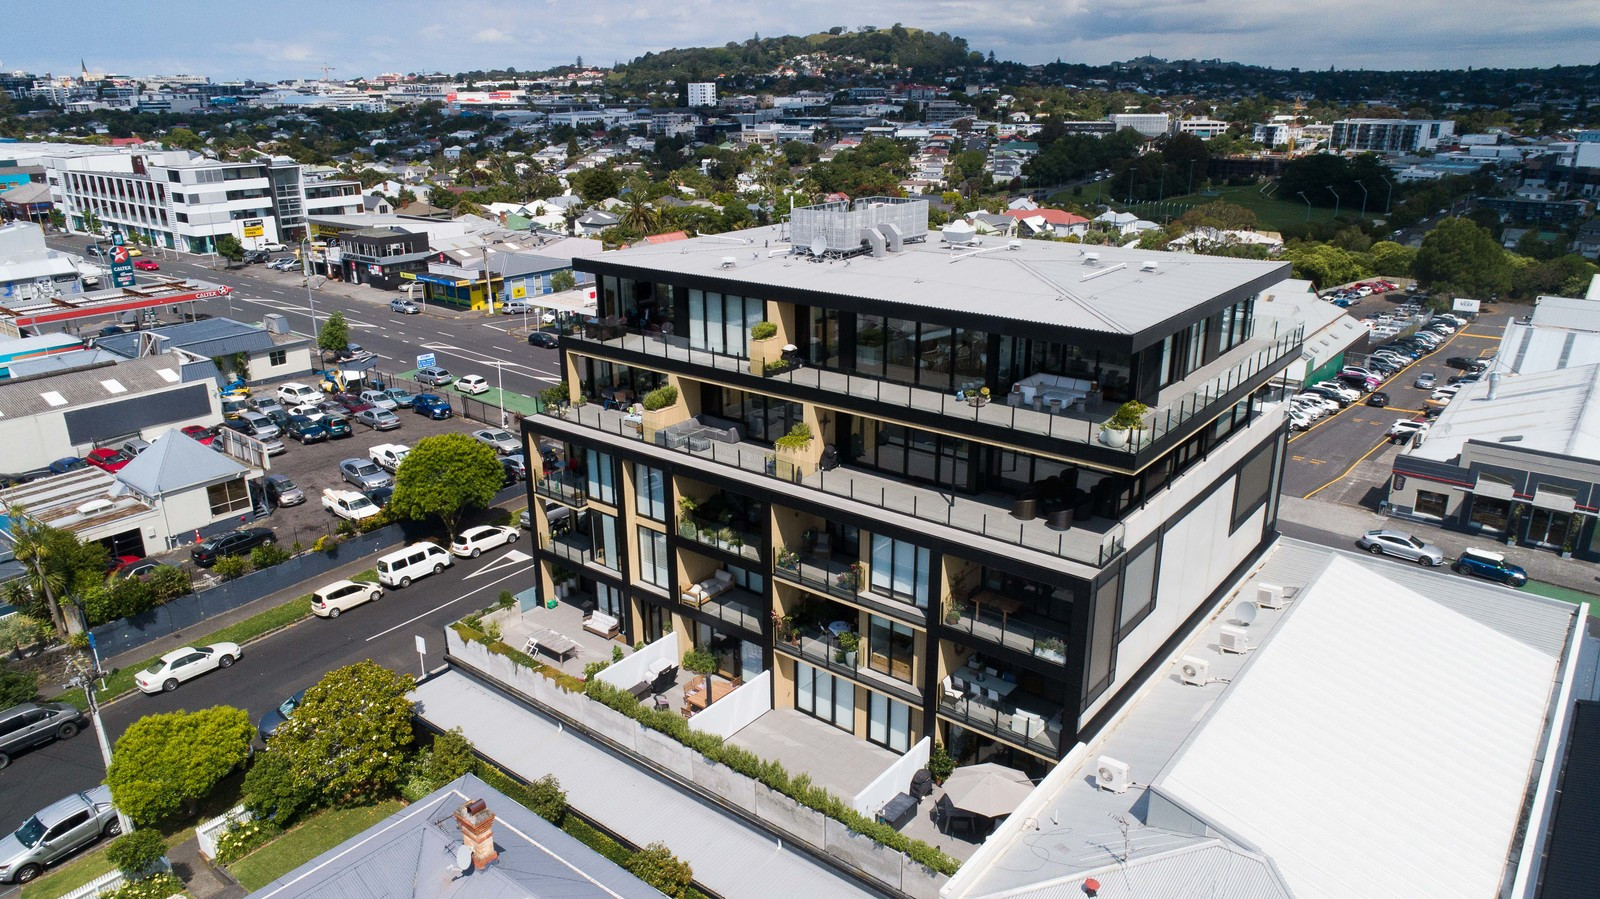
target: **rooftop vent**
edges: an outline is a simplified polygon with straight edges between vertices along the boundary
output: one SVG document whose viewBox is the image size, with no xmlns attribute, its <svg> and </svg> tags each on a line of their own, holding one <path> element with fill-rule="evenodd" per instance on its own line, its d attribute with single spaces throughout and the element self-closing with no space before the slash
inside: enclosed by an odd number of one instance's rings
<svg viewBox="0 0 1600 899">
<path fill-rule="evenodd" d="M 289 333 L 289 326 L 286 317 L 281 314 L 272 313 L 263 316 L 263 325 L 268 332 L 274 334 L 283 334 L 285 335 Z"/>
<path fill-rule="evenodd" d="M 1022 247 L 1021 241 L 1017 240 L 1009 240 L 1007 246 L 1008 251 L 1019 251 Z"/>
<path fill-rule="evenodd" d="M 1158 270 L 1158 262 L 1153 260 L 1146 260 L 1141 265 L 1141 271 L 1150 272 Z"/>
<path fill-rule="evenodd" d="M 85 517 L 89 517 L 111 511 L 115 506 L 113 502 L 108 499 L 101 498 L 84 503 L 77 507 L 77 512 Z"/>
<path fill-rule="evenodd" d="M 720 269 L 730 269 L 736 266 L 736 258 L 731 256 L 725 256 L 721 258 L 719 266 Z"/>
<path fill-rule="evenodd" d="M 1100 256 L 1098 252 L 1089 252 L 1084 254 L 1084 264 L 1088 266 L 1095 266 L 1099 264 Z"/>
</svg>

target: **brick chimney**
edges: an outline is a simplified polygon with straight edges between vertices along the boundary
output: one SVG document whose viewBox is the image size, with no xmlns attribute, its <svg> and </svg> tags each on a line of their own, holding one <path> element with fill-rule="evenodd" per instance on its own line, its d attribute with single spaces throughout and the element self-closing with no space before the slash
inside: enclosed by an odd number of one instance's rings
<svg viewBox="0 0 1600 899">
<path fill-rule="evenodd" d="M 493 832 L 494 813 L 487 809 L 486 802 L 480 798 L 468 802 L 459 807 L 454 814 L 466 846 L 471 849 L 474 868 L 481 871 L 498 857 L 494 847 Z"/>
</svg>

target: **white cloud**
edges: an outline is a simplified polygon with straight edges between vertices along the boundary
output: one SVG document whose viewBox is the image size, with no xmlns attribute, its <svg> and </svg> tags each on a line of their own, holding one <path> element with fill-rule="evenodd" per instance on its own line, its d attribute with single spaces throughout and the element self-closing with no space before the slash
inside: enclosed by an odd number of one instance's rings
<svg viewBox="0 0 1600 899">
<path fill-rule="evenodd" d="M 512 43 L 516 40 L 511 34 L 496 28 L 487 28 L 477 31 L 473 36 L 473 42 L 481 44 L 499 44 Z"/>
</svg>

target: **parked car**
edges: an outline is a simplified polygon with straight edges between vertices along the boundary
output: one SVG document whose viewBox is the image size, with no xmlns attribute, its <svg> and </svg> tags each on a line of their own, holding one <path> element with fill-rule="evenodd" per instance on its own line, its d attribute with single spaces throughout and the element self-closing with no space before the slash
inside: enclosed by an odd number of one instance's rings
<svg viewBox="0 0 1600 899">
<path fill-rule="evenodd" d="M 1427 421 L 1403 420 L 1394 423 L 1388 432 L 1388 436 L 1392 442 L 1397 443 L 1413 442 L 1418 445 L 1425 439 L 1429 429 Z"/>
<path fill-rule="evenodd" d="M 418 314 L 421 310 L 416 304 L 409 300 L 397 298 L 390 301 L 389 306 L 391 311 L 401 314 Z"/>
<path fill-rule="evenodd" d="M 393 485 L 393 480 L 390 475 L 370 460 L 350 458 L 340 461 L 339 468 L 341 478 L 360 490 Z"/>
<path fill-rule="evenodd" d="M 96 467 L 108 472 L 117 472 L 130 462 L 133 457 L 120 449 L 103 447 L 92 450 L 84 457 L 84 461 L 89 465 Z"/>
<path fill-rule="evenodd" d="M 1344 392 L 1337 392 L 1331 389 L 1322 387 L 1312 386 L 1303 389 L 1302 393 L 1326 398 L 1336 403 L 1342 407 L 1348 406 L 1354 400 L 1345 396 Z"/>
<path fill-rule="evenodd" d="M 244 432 L 263 440 L 279 437 L 282 432 L 276 423 L 267 415 L 259 411 L 247 411 L 241 412 L 236 420 L 247 426 Z"/>
<path fill-rule="evenodd" d="M 490 388 L 488 382 L 483 377 L 475 375 L 464 375 L 455 382 L 455 389 L 462 394 L 475 395 L 487 392 Z"/>
<path fill-rule="evenodd" d="M 303 445 L 327 440 L 329 436 L 327 431 L 320 422 L 305 415 L 292 415 L 289 419 L 286 434 L 300 441 Z"/>
<path fill-rule="evenodd" d="M 525 455 L 521 453 L 516 453 L 503 457 L 501 460 L 503 465 L 510 472 L 514 473 L 518 480 L 525 480 L 528 476 L 528 472 Z"/>
<path fill-rule="evenodd" d="M 141 558 L 117 567 L 113 572 L 113 576 L 120 579 L 140 578 L 145 577 L 164 564 L 158 561 L 147 558 Z"/>
<path fill-rule="evenodd" d="M 175 690 L 179 684 L 213 670 L 231 667 L 241 654 L 239 644 L 223 642 L 204 647 L 183 647 L 167 653 L 148 668 L 135 675 L 136 684 L 141 691 L 147 694 L 153 694 Z"/>
<path fill-rule="evenodd" d="M 146 259 L 135 259 L 132 264 L 135 269 L 143 271 L 158 271 L 160 267 L 157 263 L 152 260 Z"/>
<path fill-rule="evenodd" d="M 392 499 L 394 492 L 394 488 L 390 486 L 373 488 L 361 492 L 371 503 L 381 510 L 385 508 Z"/>
<path fill-rule="evenodd" d="M 255 411 L 270 417 L 277 413 L 285 412 L 284 406 L 275 398 L 267 396 L 251 397 L 249 404 Z"/>
<path fill-rule="evenodd" d="M 121 833 L 120 822 L 112 802 L 109 786 L 101 785 L 89 790 L 75 793 L 55 802 L 26 819 L 17 830 L 0 840 L 0 882 L 25 883 L 32 881 L 49 866 L 68 857 L 102 837 L 114 837 Z"/>
<path fill-rule="evenodd" d="M 300 261 L 292 257 L 282 257 L 274 260 L 266 264 L 268 268 L 279 271 L 286 272 L 300 267 Z"/>
<path fill-rule="evenodd" d="M 1526 571 L 1519 566 L 1507 562 L 1503 554 L 1489 551 L 1468 548 L 1464 550 L 1453 565 L 1453 570 L 1459 573 L 1481 577 L 1514 587 L 1519 588 L 1525 585 L 1528 579 Z"/>
<path fill-rule="evenodd" d="M 471 433 L 474 439 L 491 447 L 500 455 L 507 455 L 518 452 L 522 448 L 520 442 L 515 435 L 504 429 L 487 428 L 477 430 Z"/>
<path fill-rule="evenodd" d="M 349 422 L 341 416 L 328 413 L 321 413 L 321 417 L 316 419 L 324 428 L 331 439 L 338 439 L 351 437 L 353 432 Z"/>
<path fill-rule="evenodd" d="M 306 690 L 300 690 L 266 713 L 259 719 L 257 727 L 259 735 L 264 743 L 275 733 L 282 723 L 288 720 L 303 700 Z"/>
<path fill-rule="evenodd" d="M 276 393 L 278 401 L 287 407 L 294 407 L 309 403 L 319 403 L 323 397 L 322 392 L 314 387 L 302 383 L 290 382 L 278 386 Z"/>
<path fill-rule="evenodd" d="M 181 429 L 181 433 L 205 445 L 211 445 L 216 437 L 217 427 L 208 427 L 196 425 L 190 425 Z"/>
<path fill-rule="evenodd" d="M 306 501 L 305 493 L 287 476 L 279 474 L 270 474 L 264 480 L 264 489 L 269 502 L 274 507 L 284 507 L 300 505 Z"/>
<path fill-rule="evenodd" d="M 384 390 L 374 389 L 360 391 L 358 396 L 361 402 L 392 412 L 398 405 L 395 399 Z"/>
<path fill-rule="evenodd" d="M 451 416 L 452 412 L 449 402 L 444 397 L 433 394 L 419 394 L 414 398 L 412 408 L 413 412 L 437 420 L 447 419 Z"/>
<path fill-rule="evenodd" d="M 1386 392 L 1376 391 L 1367 396 L 1366 405 L 1373 407 L 1382 408 L 1387 407 L 1390 402 L 1390 398 Z"/>
<path fill-rule="evenodd" d="M 400 419 L 391 411 L 375 407 L 368 407 L 353 415 L 355 421 L 378 431 L 390 430 L 401 427 Z"/>
<path fill-rule="evenodd" d="M 454 380 L 454 376 L 444 368 L 435 366 L 418 369 L 414 377 L 417 383 L 433 387 L 440 387 L 448 385 Z"/>
<path fill-rule="evenodd" d="M 270 254 L 264 251 L 256 250 L 249 250 L 244 253 L 241 260 L 246 265 L 265 263 L 271 259 Z"/>
<path fill-rule="evenodd" d="M 393 402 L 397 408 L 411 408 L 414 399 L 414 395 L 403 389 L 395 388 L 390 388 L 383 391 Z"/>
<path fill-rule="evenodd" d="M 4 769 L 17 754 L 33 747 L 59 739 L 70 739 L 84 727 L 85 719 L 77 708 L 65 703 L 40 703 L 26 702 L 0 712 L 0 769 Z"/>
<path fill-rule="evenodd" d="M 476 558 L 485 550 L 516 542 L 520 535 L 516 529 L 497 526 L 480 526 L 465 530 L 454 538 L 450 548 L 451 553 L 458 557 L 467 557 Z"/>
<path fill-rule="evenodd" d="M 340 580 L 316 590 L 312 593 L 311 608 L 314 615 L 327 618 L 336 618 L 345 610 L 381 598 L 383 594 L 382 588 L 379 584 L 357 582 L 349 580 Z"/>
<path fill-rule="evenodd" d="M 77 457 L 66 457 L 53 461 L 48 467 L 50 472 L 56 474 L 62 474 L 87 468 L 88 464 L 84 459 Z"/>
<path fill-rule="evenodd" d="M 1474 369 L 1479 364 L 1479 360 L 1473 357 L 1461 356 L 1452 356 L 1447 359 L 1445 364 L 1449 367 L 1466 370 Z"/>
<path fill-rule="evenodd" d="M 1356 542 L 1359 547 L 1375 555 L 1390 555 L 1434 567 L 1444 565 L 1444 552 L 1439 548 L 1403 531 L 1384 529 L 1367 530 Z"/>
<path fill-rule="evenodd" d="M 554 349 L 558 348 L 559 342 L 556 335 L 545 331 L 535 331 L 528 334 L 527 342 L 529 346 Z"/>
<path fill-rule="evenodd" d="M 1436 375 L 1432 372 L 1424 372 L 1416 377 L 1414 381 L 1414 387 L 1421 389 L 1433 390 L 1437 385 Z"/>
<path fill-rule="evenodd" d="M 1312 386 L 1316 389 L 1334 392 L 1348 402 L 1354 402 L 1360 399 L 1362 392 L 1349 386 L 1332 380 L 1318 382 Z"/>
<path fill-rule="evenodd" d="M 207 538 L 196 544 L 191 550 L 191 560 L 199 566 L 209 568 L 221 557 L 246 554 L 258 546 L 275 544 L 277 537 L 269 528 L 244 528 L 230 531 Z"/>
<path fill-rule="evenodd" d="M 351 393 L 334 393 L 329 398 L 339 409 L 352 415 L 371 407 L 371 404 L 363 400 L 359 395 Z"/>
</svg>

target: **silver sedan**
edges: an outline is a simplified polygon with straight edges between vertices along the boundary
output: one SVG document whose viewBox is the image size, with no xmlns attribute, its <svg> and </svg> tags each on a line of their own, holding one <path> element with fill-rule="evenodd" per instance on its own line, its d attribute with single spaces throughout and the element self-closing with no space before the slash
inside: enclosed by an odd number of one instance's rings
<svg viewBox="0 0 1600 899">
<path fill-rule="evenodd" d="M 1366 532 L 1356 541 L 1357 545 L 1375 555 L 1390 555 L 1434 567 L 1441 566 L 1444 562 L 1444 553 L 1439 547 L 1425 542 L 1407 533 L 1395 530 L 1379 529 Z"/>
</svg>

